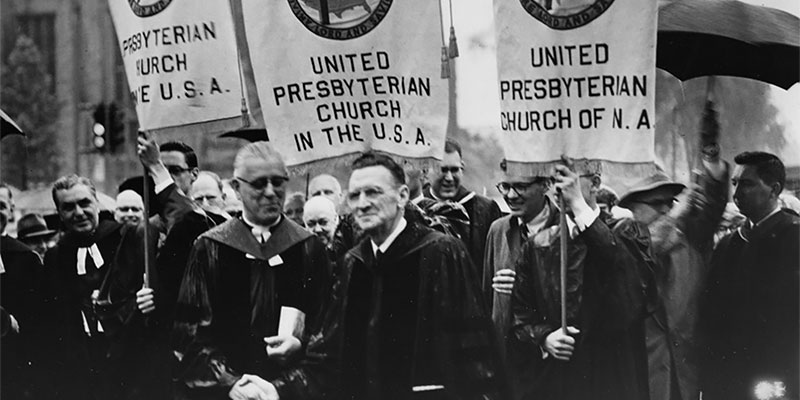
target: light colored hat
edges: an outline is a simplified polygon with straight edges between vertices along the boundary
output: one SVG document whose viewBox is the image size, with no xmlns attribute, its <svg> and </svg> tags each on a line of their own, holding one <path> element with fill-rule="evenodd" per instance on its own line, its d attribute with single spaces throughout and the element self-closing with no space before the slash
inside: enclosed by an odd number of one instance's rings
<svg viewBox="0 0 800 400">
<path fill-rule="evenodd" d="M 661 172 L 656 172 L 656 173 L 645 178 L 634 184 L 619 200 L 619 207 L 628 208 L 633 199 L 639 195 L 649 192 L 659 190 L 664 190 L 671 193 L 673 197 L 676 196 L 684 190 L 685 185 L 673 181 L 665 174 Z"/>
</svg>

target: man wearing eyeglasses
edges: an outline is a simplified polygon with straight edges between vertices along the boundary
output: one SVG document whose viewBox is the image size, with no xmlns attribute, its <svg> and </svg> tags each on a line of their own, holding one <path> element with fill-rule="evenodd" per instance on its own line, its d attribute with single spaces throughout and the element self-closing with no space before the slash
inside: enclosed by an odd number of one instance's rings
<svg viewBox="0 0 800 400">
<path fill-rule="evenodd" d="M 330 266 L 324 245 L 315 236 L 281 214 L 289 175 L 280 154 L 266 142 L 253 142 L 240 149 L 234 161 L 234 188 L 240 195 L 243 206 L 242 218 L 231 219 L 201 235 L 195 243 L 188 261 L 176 306 L 173 348 L 179 359 L 178 374 L 184 394 L 190 398 L 219 398 L 227 394 L 234 399 L 251 398 L 256 389 L 250 382 L 254 379 L 273 379 L 296 359 L 295 355 L 308 338 L 304 327 L 315 328 L 322 303 L 328 300 Z"/>
<path fill-rule="evenodd" d="M 497 359 L 490 325 L 479 297 L 477 280 L 468 252 L 461 241 L 406 218 L 406 204 L 410 199 L 403 168 L 386 155 L 369 152 L 354 160 L 347 201 L 357 224 L 365 233 L 365 237 L 345 255 L 336 276 L 324 323 L 309 343 L 305 362 L 297 369 L 287 372 L 271 382 L 256 380 L 256 384 L 277 398 L 286 400 L 332 398 L 361 400 L 454 399 L 507 399 L 500 365 Z"/>
<path fill-rule="evenodd" d="M 493 201 L 465 188 L 461 183 L 465 166 L 460 145 L 452 140 L 446 140 L 443 158 L 438 172 L 433 179 L 429 188 L 423 192 L 425 196 L 434 200 L 438 203 L 424 209 L 427 213 L 447 216 L 454 215 L 461 216 L 450 221 L 455 228 L 463 226 L 459 233 L 462 241 L 466 244 L 474 264 L 478 270 L 478 276 L 482 276 L 483 257 L 486 244 L 486 236 L 491 224 L 502 215 L 498 205 Z"/>
<path fill-rule="evenodd" d="M 650 389 L 650 400 L 676 400 L 696 399 L 699 395 L 698 368 L 698 305 L 710 268 L 709 261 L 713 246 L 714 234 L 722 219 L 729 193 L 727 164 L 720 160 L 716 136 L 715 116 L 707 108 L 703 136 L 706 142 L 702 156 L 702 172 L 695 173 L 694 182 L 690 188 L 672 181 L 660 171 L 639 181 L 620 198 L 619 205 L 632 211 L 635 220 L 648 226 L 657 267 L 655 283 L 658 296 L 650 299 L 649 316 L 646 320 Z"/>
</svg>

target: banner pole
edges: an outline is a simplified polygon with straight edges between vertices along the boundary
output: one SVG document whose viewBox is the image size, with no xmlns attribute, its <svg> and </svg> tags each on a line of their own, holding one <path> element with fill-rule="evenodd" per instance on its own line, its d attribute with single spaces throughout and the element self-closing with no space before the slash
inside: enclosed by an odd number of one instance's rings
<svg viewBox="0 0 800 400">
<path fill-rule="evenodd" d="M 561 327 L 564 334 L 567 334 L 566 294 L 566 273 L 568 256 L 567 258 L 567 251 L 568 229 L 566 219 L 566 210 L 563 195 L 559 195 L 559 207 L 561 211 L 560 216 L 560 290 L 561 312 Z"/>
<path fill-rule="evenodd" d="M 145 288 L 150 288 L 150 262 L 151 264 L 149 248 L 150 250 L 150 230 L 151 228 L 149 223 L 150 209 L 150 184 L 148 179 L 149 175 L 147 168 L 143 166 L 143 212 L 143 226 L 144 238 L 143 242 L 144 246 L 144 271 L 143 284 Z"/>
</svg>

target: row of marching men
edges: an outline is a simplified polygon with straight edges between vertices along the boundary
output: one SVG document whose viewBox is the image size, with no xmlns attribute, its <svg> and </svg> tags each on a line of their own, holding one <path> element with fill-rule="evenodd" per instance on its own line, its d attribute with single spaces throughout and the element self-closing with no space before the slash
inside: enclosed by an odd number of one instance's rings
<svg viewBox="0 0 800 400">
<path fill-rule="evenodd" d="M 264 399 L 281 398 L 388 398 L 663 399 L 710 399 L 748 399 L 755 395 L 797 395 L 798 219 L 778 204 L 786 173 L 778 157 L 765 153 L 742 153 L 733 172 L 734 199 L 748 221 L 713 244 L 727 202 L 731 171 L 710 145 L 694 186 L 687 188 L 658 173 L 643 179 L 618 200 L 634 218 L 617 218 L 612 204 L 599 205 L 600 174 L 578 176 L 567 159 L 547 177 L 513 175 L 501 164 L 504 180 L 496 185 L 511 213 L 503 216 L 495 202 L 462 187 L 464 165 L 459 144 L 448 141 L 443 162 L 428 186 L 420 170 L 377 153 L 365 153 L 353 163 L 346 195 L 335 178 L 324 174 L 311 181 L 299 225 L 284 214 L 288 175 L 281 157 L 267 142 L 248 144 L 237 153 L 231 185 L 241 202 L 241 213 L 225 212 L 222 183 L 212 175 L 198 178 L 196 157 L 188 146 L 160 146 L 142 135 L 137 151 L 154 184 L 156 214 L 147 231 L 137 219 L 101 220 L 94 187 L 89 180 L 71 174 L 53 183 L 53 198 L 65 232 L 41 262 L 28 248 L 4 235 L 2 244 L 3 398 L 201 398 Z M 567 214 L 566 327 L 560 327 L 560 214 Z M 153 268 L 145 277 L 143 248 L 148 240 Z M 5 209 L 10 203 L 10 190 L 0 188 Z M 564 198 L 564 209 L 558 208 L 554 193 Z"/>
</svg>

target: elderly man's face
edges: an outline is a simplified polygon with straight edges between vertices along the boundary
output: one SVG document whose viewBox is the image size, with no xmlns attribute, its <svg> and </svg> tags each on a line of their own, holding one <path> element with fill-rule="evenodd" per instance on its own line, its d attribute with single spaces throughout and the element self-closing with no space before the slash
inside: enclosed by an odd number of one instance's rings
<svg viewBox="0 0 800 400">
<path fill-rule="evenodd" d="M 255 223 L 262 225 L 270 225 L 277 221 L 282 213 L 288 179 L 285 173 L 285 165 L 279 161 L 251 157 L 244 160 L 239 170 L 235 171 L 238 189 L 243 205 L 244 216 Z"/>
<path fill-rule="evenodd" d="M 58 213 L 66 231 L 84 235 L 88 235 L 94 232 L 99 222 L 99 208 L 97 200 L 88 186 L 82 184 L 78 184 L 68 189 L 56 190 L 57 207 Z"/>
<path fill-rule="evenodd" d="M 336 229 L 338 225 L 338 216 L 333 208 L 327 208 L 317 204 L 312 204 L 305 207 L 302 218 L 306 229 L 318 237 L 326 246 L 330 245 L 333 241 Z"/>
<path fill-rule="evenodd" d="M 382 166 L 371 166 L 353 171 L 349 183 L 349 191 L 347 197 L 348 205 L 357 224 L 368 235 L 374 237 L 390 232 L 403 208 L 408 201 L 408 188 L 404 185 L 398 185 L 389 170 Z"/>
<path fill-rule="evenodd" d="M 224 195 L 218 183 L 211 177 L 207 175 L 200 175 L 192 185 L 191 190 L 189 194 L 193 201 L 206 211 L 217 213 L 224 209 Z"/>
<path fill-rule="evenodd" d="M 329 199 L 337 206 L 342 202 L 342 194 L 340 185 L 333 176 L 326 175 L 323 175 L 313 178 L 309 185 L 309 197 L 318 196 L 323 196 Z"/>
<path fill-rule="evenodd" d="M 441 162 L 440 169 L 432 183 L 432 190 L 437 197 L 444 199 L 451 199 L 455 197 L 461 184 L 461 180 L 463 176 L 463 169 L 464 165 L 461 156 L 456 152 L 445 153 Z"/>
<path fill-rule="evenodd" d="M 293 198 L 292 199 L 290 195 L 290 199 L 285 202 L 283 211 L 287 218 L 291 219 L 298 224 L 302 226 L 304 225 L 304 205 L 303 201 L 299 198 Z"/>
<path fill-rule="evenodd" d="M 114 215 L 117 222 L 129 225 L 137 225 L 143 218 L 143 201 L 141 197 L 132 190 L 121 192 L 117 197 Z"/>
</svg>

